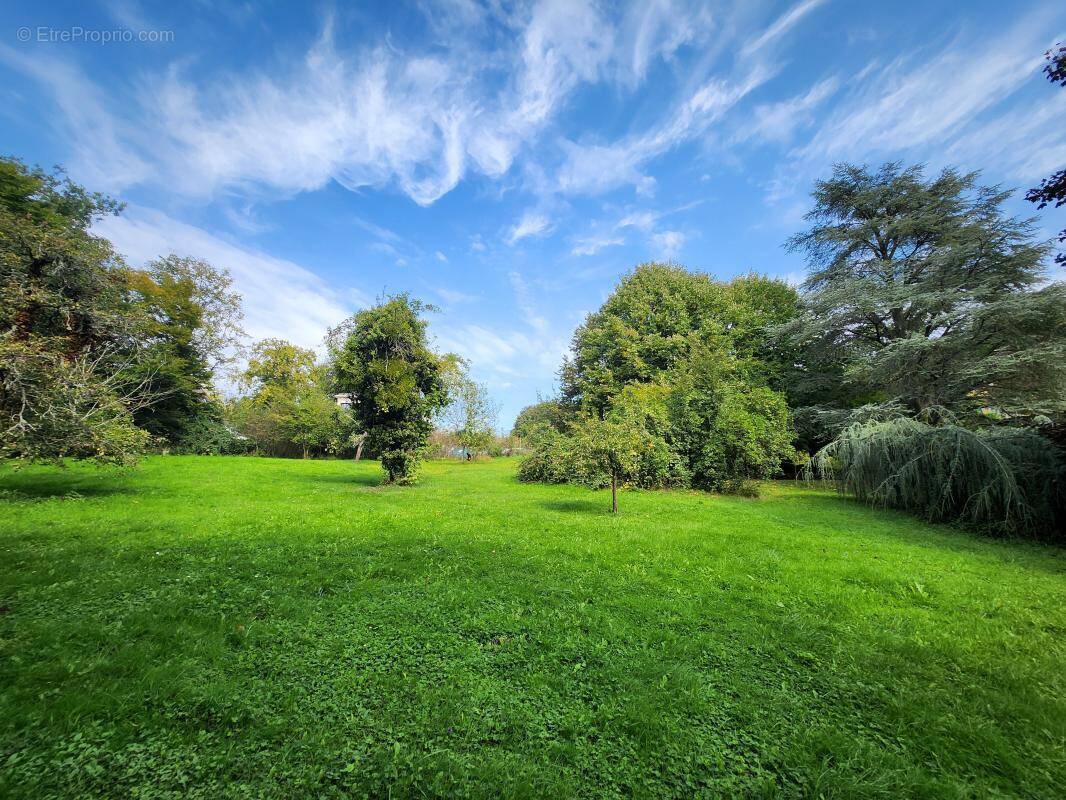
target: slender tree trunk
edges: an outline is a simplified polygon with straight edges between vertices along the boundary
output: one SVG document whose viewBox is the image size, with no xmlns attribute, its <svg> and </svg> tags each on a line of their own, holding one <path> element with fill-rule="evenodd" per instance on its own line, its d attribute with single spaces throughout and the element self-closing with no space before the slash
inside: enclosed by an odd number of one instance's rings
<svg viewBox="0 0 1066 800">
<path fill-rule="evenodd" d="M 304 459 L 308 459 L 309 457 L 309 449 L 307 445 L 303 445 L 303 451 L 302 458 Z"/>
<path fill-rule="evenodd" d="M 612 502 L 612 513 L 617 513 L 617 477 L 616 473 L 612 471 L 611 480 Z"/>
<path fill-rule="evenodd" d="M 368 435 L 364 433 L 358 440 L 357 448 L 355 456 L 356 461 L 360 460 L 363 449 L 367 436 Z"/>
</svg>

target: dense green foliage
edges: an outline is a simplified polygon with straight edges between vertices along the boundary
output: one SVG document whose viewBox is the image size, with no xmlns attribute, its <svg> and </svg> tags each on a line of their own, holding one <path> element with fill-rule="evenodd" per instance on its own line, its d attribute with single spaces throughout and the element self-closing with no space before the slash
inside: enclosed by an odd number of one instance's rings
<svg viewBox="0 0 1066 800">
<path fill-rule="evenodd" d="M 366 431 L 369 446 L 376 452 L 391 482 L 410 483 L 416 479 L 418 464 L 436 415 L 446 406 L 449 400 L 444 375 L 444 361 L 428 348 L 426 336 L 426 324 L 420 315 L 427 307 L 404 294 L 355 315 L 346 329 L 348 337 L 335 349 L 333 368 L 337 388 L 351 395 L 355 417 L 361 430 Z"/>
<path fill-rule="evenodd" d="M 1051 537 L 1065 476 L 1062 458 L 1048 437 L 1066 410 L 1066 283 L 1048 283 L 1043 261 L 1049 248 L 1035 240 L 1031 223 L 1007 217 L 1001 207 L 1009 192 L 976 186 L 976 175 L 947 170 L 927 180 L 921 168 L 887 164 L 876 171 L 840 164 L 830 179 L 816 183 L 810 229 L 789 242 L 806 253 L 812 270 L 803 288 L 800 316 L 778 329 L 795 365 L 782 373 L 800 432 L 799 446 L 812 450 L 825 446 L 813 465 L 842 479 L 841 486 L 867 501 L 910 509 L 931 519 L 959 521 L 993 531 Z"/>
<path fill-rule="evenodd" d="M 317 364 L 314 352 L 279 339 L 266 339 L 253 346 L 241 378 L 243 395 L 231 401 L 227 409 L 227 418 L 258 453 L 272 456 L 315 455 L 336 454 L 352 446 L 355 424 L 352 412 L 339 406 L 328 391 L 330 383 L 327 368 Z"/>
<path fill-rule="evenodd" d="M 27 461 L 58 461 L 68 458 L 92 458 L 101 463 L 132 464 L 148 443 L 150 434 L 134 425 L 130 411 L 137 399 L 122 396 L 122 384 L 99 363 L 108 352 L 94 356 L 83 353 L 68 358 L 38 341 L 22 341 L 5 335 L 0 341 L 0 397 L 3 407 L 3 435 L 0 457 Z"/>
<path fill-rule="evenodd" d="M 750 480 L 771 477 L 794 453 L 789 415 L 784 395 L 770 386 L 785 372 L 787 354 L 767 333 L 796 313 L 797 293 L 783 283 L 750 274 L 724 284 L 674 265 L 644 264 L 625 277 L 600 310 L 590 316 L 574 335 L 572 356 L 562 366 L 562 401 L 533 407 L 519 423 L 533 452 L 519 473 L 523 480 L 576 480 L 598 485 L 607 474 L 638 486 L 688 485 L 717 490 L 742 490 Z M 639 440 L 645 456 L 590 470 L 582 431 L 597 420 L 624 427 L 631 444 Z M 537 434 L 537 426 L 550 428 Z"/>
<path fill-rule="evenodd" d="M 690 472 L 694 486 L 714 490 L 734 490 L 743 487 L 746 481 L 771 477 L 779 472 L 782 462 L 794 456 L 793 437 L 787 405 L 783 394 L 747 379 L 736 363 L 717 354 L 707 354 L 693 360 L 675 376 L 667 398 L 670 427 L 667 435 L 673 450 L 681 455 Z"/>
<path fill-rule="evenodd" d="M 34 461 L 84 457 L 129 464 L 149 444 L 193 451 L 228 437 L 213 390 L 214 369 L 227 361 L 240 336 L 240 298 L 232 292 L 229 275 L 200 260 L 168 256 L 137 270 L 128 268 L 109 243 L 89 232 L 94 221 L 121 208 L 113 199 L 89 192 L 58 173 L 48 174 L 9 159 L 0 159 L 0 406 L 5 421 L 0 446 L 2 455 Z"/>
<path fill-rule="evenodd" d="M 522 409 L 517 416 L 510 435 L 520 438 L 524 438 L 534 434 L 537 428 L 545 426 L 561 432 L 565 430 L 570 415 L 558 400 L 541 400 L 536 403 Z"/>
<path fill-rule="evenodd" d="M 477 797 L 1056 798 L 1066 781 L 1066 574 L 1061 550 L 973 537 L 799 486 L 773 486 L 758 500 L 684 492 L 627 492 L 619 516 L 608 513 L 609 500 L 574 487 L 515 484 L 512 462 L 428 463 L 418 488 L 385 487 L 373 461 L 151 457 L 134 473 L 29 467 L 0 481 L 0 797 L 210 798 Z"/>
<path fill-rule="evenodd" d="M 139 316 L 139 346 L 144 350 L 135 367 L 129 371 L 130 377 L 145 386 L 154 401 L 133 412 L 138 426 L 180 451 L 203 453 L 225 451 L 231 447 L 232 436 L 223 422 L 221 405 L 215 397 L 213 382 L 216 366 L 226 363 L 240 336 L 240 297 L 233 292 L 231 278 L 204 261 L 171 255 L 148 263 L 143 270 L 130 270 L 128 281 L 135 313 Z"/>
<path fill-rule="evenodd" d="M 617 488 L 620 481 L 627 477 L 639 478 L 642 472 L 658 473 L 659 462 L 669 462 L 670 454 L 662 439 L 654 436 L 637 420 L 628 419 L 619 415 L 611 414 L 605 420 L 594 416 L 585 417 L 576 422 L 569 432 L 573 442 L 576 465 L 584 475 L 602 474 L 610 486 L 612 495 L 611 510 L 617 512 Z M 647 467 L 649 460 L 654 465 L 650 471 Z"/>
<path fill-rule="evenodd" d="M 89 229 L 95 219 L 119 212 L 120 206 L 110 198 L 91 193 L 65 179 L 62 173 L 48 174 L 9 159 L 0 159 L 0 414 L 3 420 L 0 435 L 0 456 L 34 460 L 89 457 L 104 461 L 129 462 L 148 441 L 148 435 L 134 425 L 131 409 L 145 402 L 142 385 L 127 386 L 116 375 L 136 360 L 134 325 L 125 313 L 125 267 L 106 240 L 90 235 Z"/>
<path fill-rule="evenodd" d="M 812 269 L 804 286 L 802 316 L 789 328 L 803 351 L 840 354 L 845 364 L 843 376 L 857 395 L 897 400 L 916 411 L 945 406 L 960 414 L 989 406 L 1017 414 L 1045 414 L 1066 411 L 1066 283 L 1044 285 L 1047 245 L 1036 243 L 1031 223 L 1008 218 L 1000 209 L 1009 192 L 975 186 L 976 175 L 947 170 L 927 181 L 921 168 L 888 164 L 876 171 L 840 164 L 830 179 L 815 184 L 813 209 L 807 216 L 813 227 L 790 240 L 791 247 L 805 251 Z"/>
<path fill-rule="evenodd" d="M 913 418 L 897 417 L 854 424 L 844 429 L 835 441 L 818 453 L 810 466 L 812 471 L 837 480 L 840 488 L 869 503 L 911 510 L 932 521 L 960 521 L 992 531 L 1066 540 L 1066 518 L 1062 518 L 1066 489 L 1062 460 L 1050 440 L 1031 430 L 1012 428 L 970 429 L 954 424 L 931 425 Z"/>
<path fill-rule="evenodd" d="M 633 403 L 619 404 L 603 420 L 595 416 L 579 417 L 561 431 L 546 425 L 535 426 L 524 440 L 530 452 L 520 463 L 518 473 L 519 480 L 551 483 L 580 483 L 596 489 L 622 484 L 653 488 L 688 485 L 690 477 L 680 458 L 672 452 L 662 435 L 654 417 L 646 414 Z"/>
<path fill-rule="evenodd" d="M 262 342 L 243 376 L 246 394 L 223 406 L 213 386 L 218 368 L 229 365 L 241 349 L 240 302 L 228 274 L 201 260 L 169 255 L 132 270 L 106 240 L 89 234 L 92 223 L 103 215 L 119 213 L 121 205 L 67 180 L 61 172 L 50 174 L 0 158 L 0 408 L 4 421 L 0 442 L 0 457 L 47 461 L 78 457 L 129 464 L 149 447 L 175 452 L 228 453 L 247 450 L 274 455 L 360 453 L 362 441 L 350 412 L 336 405 L 337 363 L 344 363 L 350 376 L 361 367 L 334 341 L 327 364 L 315 364 L 313 354 L 282 342 Z M 417 420 L 436 414 L 445 396 L 442 389 L 423 383 L 427 363 L 415 347 L 409 364 L 416 367 L 409 376 L 396 358 L 368 356 L 371 371 L 386 363 L 388 390 L 380 380 L 373 389 L 390 408 L 371 445 L 395 463 L 397 477 L 410 477 L 424 422 Z M 465 421 L 456 434 L 469 446 L 487 450 L 492 407 L 483 388 L 468 382 L 462 392 Z M 411 331 L 424 339 L 424 325 L 417 320 L 382 350 L 406 348 Z M 301 364 L 286 363 L 284 349 Z M 414 403 L 397 402 L 406 392 Z"/>
<path fill-rule="evenodd" d="M 766 326 L 786 322 L 795 312 L 797 293 L 784 283 L 754 275 L 742 276 L 729 283 L 719 283 L 704 273 L 689 271 L 677 265 L 645 263 L 624 277 L 598 312 L 592 313 L 573 335 L 572 354 L 562 367 L 562 399 L 588 413 L 604 413 L 627 384 L 656 382 L 699 357 L 713 352 L 734 362 L 747 380 L 765 379 L 774 365 L 772 340 Z"/>
</svg>

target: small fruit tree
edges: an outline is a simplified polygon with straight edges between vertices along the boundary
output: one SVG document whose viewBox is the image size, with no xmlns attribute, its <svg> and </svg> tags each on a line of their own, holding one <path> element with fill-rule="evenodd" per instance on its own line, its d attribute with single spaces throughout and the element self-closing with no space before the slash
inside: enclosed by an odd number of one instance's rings
<svg viewBox="0 0 1066 800">
<path fill-rule="evenodd" d="M 578 459 L 583 462 L 584 471 L 589 475 L 605 473 L 609 476 L 612 496 L 612 514 L 618 511 L 617 495 L 618 485 L 629 475 L 635 474 L 640 468 L 643 454 L 655 445 L 653 439 L 646 429 L 623 418 L 602 420 L 595 417 L 589 417 L 577 422 L 573 427 L 575 450 Z"/>
</svg>

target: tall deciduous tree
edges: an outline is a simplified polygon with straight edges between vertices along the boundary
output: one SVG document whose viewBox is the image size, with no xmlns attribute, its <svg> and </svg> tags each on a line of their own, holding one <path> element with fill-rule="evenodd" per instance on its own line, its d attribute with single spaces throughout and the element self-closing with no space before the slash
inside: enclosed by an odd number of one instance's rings
<svg viewBox="0 0 1066 800">
<path fill-rule="evenodd" d="M 216 367 L 227 362 L 239 344 L 241 311 L 239 295 L 232 291 L 232 282 L 228 274 L 201 260 L 171 255 L 148 263 L 142 270 L 132 270 L 128 277 L 135 314 L 139 314 L 139 342 L 145 353 L 133 375 L 142 376 L 157 400 L 134 414 L 138 425 L 172 444 L 180 444 L 194 428 L 201 434 L 205 421 L 221 426 L 221 409 L 214 397 L 213 380 Z"/>
<path fill-rule="evenodd" d="M 125 386 L 114 377 L 138 355 L 126 301 L 124 264 L 106 240 L 89 234 L 91 223 L 103 216 L 120 212 L 118 202 L 72 183 L 60 172 L 49 174 L 10 159 L 0 159 L 0 417 L 0 452 L 3 456 L 47 460 L 74 456 L 126 463 L 136 456 L 148 437 L 134 426 L 130 410 L 147 401 L 140 385 Z"/>
<path fill-rule="evenodd" d="M 329 393 L 326 369 L 316 363 L 315 352 L 272 337 L 253 345 L 247 365 L 241 377 L 242 388 L 247 394 L 229 405 L 228 411 L 230 419 L 241 432 L 251 438 L 259 449 L 275 455 L 302 455 L 305 459 L 315 452 L 335 452 L 349 445 L 352 437 L 352 414 L 347 410 L 339 407 Z"/>
<path fill-rule="evenodd" d="M 630 414 L 636 396 L 648 410 L 661 405 L 661 414 L 646 416 L 643 422 L 669 450 L 669 459 L 655 459 L 652 471 L 642 467 L 641 483 L 683 483 L 716 490 L 739 490 L 748 480 L 772 477 L 794 453 L 788 408 L 783 393 L 776 388 L 790 364 L 791 351 L 780 346 L 769 331 L 797 314 L 797 291 L 782 282 L 751 274 L 723 283 L 676 265 L 644 264 L 625 277 L 597 313 L 590 314 L 573 337 L 572 354 L 562 368 L 562 401 L 574 416 L 610 419 L 620 411 Z M 534 459 L 522 475 L 535 478 L 534 464 L 547 462 Z"/>
<path fill-rule="evenodd" d="M 1035 240 L 1031 221 L 1010 218 L 1000 208 L 1010 192 L 975 185 L 977 176 L 948 169 L 928 180 L 922 168 L 889 163 L 874 171 L 846 164 L 836 167 L 830 179 L 816 183 L 810 229 L 790 240 L 790 246 L 805 253 L 812 270 L 803 288 L 803 316 L 789 328 L 814 363 L 826 353 L 838 353 L 844 363 L 843 376 L 856 391 L 883 400 L 896 399 L 916 411 L 942 406 L 958 409 L 993 406 L 1016 413 L 1047 412 L 1063 408 L 1066 379 L 1066 286 L 1060 283 L 1045 285 L 1044 259 L 1049 247 Z"/>
<path fill-rule="evenodd" d="M 768 326 L 785 322 L 795 314 L 796 291 L 782 282 L 751 274 L 723 284 L 707 275 L 672 264 L 642 264 L 625 277 L 599 310 L 589 315 L 573 336 L 571 355 L 562 367 L 562 397 L 565 402 L 602 417 L 627 384 L 655 381 L 689 361 L 696 353 L 719 350 L 748 370 L 753 378 L 764 379 L 778 367 L 772 339 L 767 334 Z"/>
<path fill-rule="evenodd" d="M 404 293 L 353 316 L 346 341 L 336 351 L 334 366 L 338 388 L 351 395 L 357 421 L 368 436 L 368 445 L 377 452 L 390 482 L 411 483 L 416 477 L 418 463 L 437 414 L 447 404 L 448 396 L 442 373 L 442 360 L 427 345 L 426 323 L 420 315 L 430 308 Z"/>
</svg>

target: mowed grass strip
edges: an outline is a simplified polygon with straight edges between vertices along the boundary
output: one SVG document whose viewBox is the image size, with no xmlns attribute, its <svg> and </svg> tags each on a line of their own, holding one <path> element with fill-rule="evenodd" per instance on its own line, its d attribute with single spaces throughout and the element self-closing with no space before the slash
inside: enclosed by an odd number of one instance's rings
<svg viewBox="0 0 1066 800">
<path fill-rule="evenodd" d="M 1066 562 L 1060 549 L 989 540 L 861 506 L 823 491 L 776 483 L 758 500 L 685 492 L 622 492 L 619 516 L 608 514 L 609 496 L 578 488 L 518 484 L 513 461 L 429 464 L 417 488 L 382 487 L 376 463 L 156 456 L 132 472 L 35 468 L 0 475 L 0 796 L 199 797 L 453 796 L 1061 797 L 1066 781 Z"/>
</svg>

